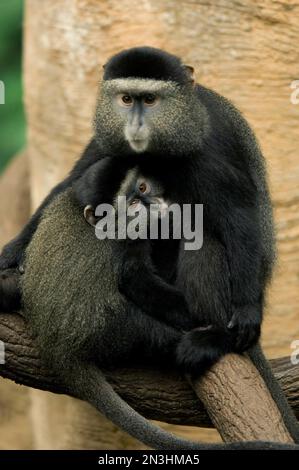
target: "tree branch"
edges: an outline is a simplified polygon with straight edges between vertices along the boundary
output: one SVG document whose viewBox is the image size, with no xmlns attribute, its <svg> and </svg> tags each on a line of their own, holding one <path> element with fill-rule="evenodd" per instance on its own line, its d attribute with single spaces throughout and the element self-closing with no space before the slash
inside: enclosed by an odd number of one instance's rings
<svg viewBox="0 0 299 470">
<path fill-rule="evenodd" d="M 198 398 L 197 394 L 202 395 L 207 382 L 201 382 L 195 386 L 195 393 L 185 379 L 178 375 L 177 371 L 147 369 L 139 367 L 129 367 L 106 372 L 107 378 L 119 394 L 132 406 L 147 418 L 154 419 L 174 424 L 180 424 L 207 427 L 212 427 L 213 425 L 202 403 Z M 16 314 L 0 314 L 0 338 L 5 346 L 5 364 L 0 364 L 0 376 L 11 379 L 17 383 L 43 390 L 59 393 L 68 393 L 61 383 L 58 377 L 44 366 L 41 360 L 36 346 L 28 332 L 23 318 Z M 270 360 L 276 376 L 298 418 L 299 416 L 299 365 L 291 365 L 289 358 Z M 217 374 L 214 373 L 213 384 L 217 379 Z M 217 420 L 211 415 L 218 429 Z M 236 373 L 239 377 L 240 371 Z"/>
</svg>

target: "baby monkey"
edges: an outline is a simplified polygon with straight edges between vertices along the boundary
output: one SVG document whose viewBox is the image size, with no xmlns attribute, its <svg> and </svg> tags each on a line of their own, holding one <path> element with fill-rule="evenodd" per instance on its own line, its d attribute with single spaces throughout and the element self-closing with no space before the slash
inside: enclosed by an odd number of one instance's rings
<svg viewBox="0 0 299 470">
<path fill-rule="evenodd" d="M 184 333 L 176 348 L 175 357 L 176 364 L 184 373 L 188 373 L 196 377 L 201 375 L 227 353 L 238 352 L 235 347 L 235 332 L 227 327 L 222 320 L 216 324 L 205 311 L 198 310 L 189 295 L 190 287 L 187 272 L 177 269 L 183 247 L 182 239 L 173 237 L 175 225 L 179 222 L 172 217 L 169 210 L 173 202 L 166 197 L 164 187 L 157 179 L 142 172 L 136 165 L 122 175 L 118 188 L 112 188 L 105 172 L 106 160 L 101 160 L 88 169 L 84 175 L 73 186 L 75 197 L 84 211 L 85 219 L 97 229 L 101 226 L 103 212 L 100 205 L 110 203 L 114 209 L 113 214 L 118 221 L 125 218 L 125 228 L 114 234 L 118 240 L 118 275 L 118 286 L 120 293 L 145 313 L 163 323 Z M 169 239 L 163 239 L 162 231 L 163 222 L 169 225 Z M 125 204 L 121 206 L 118 202 L 119 197 L 125 197 Z M 207 236 L 204 243 L 210 249 L 211 242 Z M 137 224 L 140 237 L 136 237 L 136 226 Z M 196 292 L 198 298 L 206 294 Z M 153 237 L 150 229 L 155 228 Z"/>
<path fill-rule="evenodd" d="M 190 330 L 194 325 L 188 310 L 187 303 L 181 291 L 174 285 L 176 274 L 176 263 L 179 240 L 166 240 L 161 239 L 162 222 L 167 218 L 166 222 L 170 224 L 169 233 L 172 233 L 172 220 L 168 211 L 170 204 L 165 198 L 163 189 L 160 183 L 152 178 L 144 177 L 136 167 L 128 171 L 113 201 L 114 214 L 116 221 L 114 234 L 122 246 L 122 257 L 119 268 L 119 291 L 146 313 L 169 325 L 174 325 L 177 329 Z M 97 215 L 100 211 L 99 206 L 88 204 L 84 209 L 84 216 L 89 224 L 96 227 L 96 231 L 101 229 L 102 217 Z M 77 198 L 82 205 L 85 193 L 78 185 L 75 189 Z M 165 243 L 173 247 L 169 252 L 164 249 Z M 92 186 L 88 185 L 91 191 Z"/>
</svg>

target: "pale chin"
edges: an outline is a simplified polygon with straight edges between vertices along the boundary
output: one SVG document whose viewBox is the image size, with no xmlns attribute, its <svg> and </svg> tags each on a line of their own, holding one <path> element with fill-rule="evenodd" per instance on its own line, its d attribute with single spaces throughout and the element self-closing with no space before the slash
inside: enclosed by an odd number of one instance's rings
<svg viewBox="0 0 299 470">
<path fill-rule="evenodd" d="M 148 147 L 148 140 L 138 140 L 140 141 L 134 140 L 129 140 L 129 144 L 132 149 L 133 150 L 137 153 L 141 153 L 145 151 Z"/>
</svg>

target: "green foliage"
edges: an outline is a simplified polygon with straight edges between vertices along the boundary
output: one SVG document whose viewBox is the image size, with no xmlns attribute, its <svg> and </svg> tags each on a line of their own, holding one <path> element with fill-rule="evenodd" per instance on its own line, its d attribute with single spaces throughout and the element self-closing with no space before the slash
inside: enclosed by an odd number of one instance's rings
<svg viewBox="0 0 299 470">
<path fill-rule="evenodd" d="M 21 70 L 22 48 L 22 28 L 23 6 L 23 0 L 0 0 L 0 79 L 5 85 L 5 104 L 0 104 L 0 173 L 11 157 L 20 149 L 24 146 L 25 138 L 25 123 L 22 99 L 22 85 Z"/>
</svg>

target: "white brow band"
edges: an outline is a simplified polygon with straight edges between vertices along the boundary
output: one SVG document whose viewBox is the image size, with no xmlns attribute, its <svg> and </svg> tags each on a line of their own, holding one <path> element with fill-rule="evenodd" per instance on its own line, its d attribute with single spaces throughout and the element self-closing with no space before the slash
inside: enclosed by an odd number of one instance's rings
<svg viewBox="0 0 299 470">
<path fill-rule="evenodd" d="M 168 93 L 174 92 L 178 89 L 179 85 L 172 81 L 166 81 L 168 82 L 158 80 L 138 78 L 129 78 L 125 79 L 118 79 L 106 80 L 102 82 L 102 88 L 108 91 L 113 91 L 137 93 L 146 93 L 150 92 L 157 93 Z"/>
</svg>

